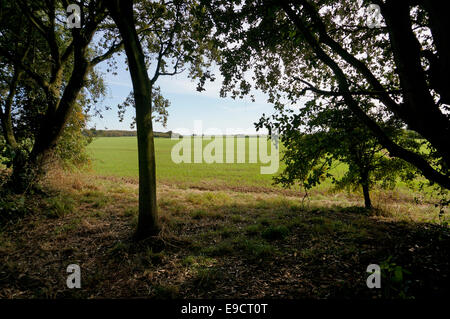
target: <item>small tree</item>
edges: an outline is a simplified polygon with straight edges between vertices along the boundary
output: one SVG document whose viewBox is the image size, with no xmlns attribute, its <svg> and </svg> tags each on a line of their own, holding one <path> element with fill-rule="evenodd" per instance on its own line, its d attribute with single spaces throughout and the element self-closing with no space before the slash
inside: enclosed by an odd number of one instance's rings
<svg viewBox="0 0 450 319">
<path fill-rule="evenodd" d="M 383 188 L 394 188 L 398 178 L 409 179 L 414 178 L 414 169 L 403 160 L 389 157 L 386 151 L 366 127 L 347 109 L 342 107 L 322 108 L 311 101 L 297 114 L 293 116 L 294 122 L 301 125 L 301 131 L 290 125 L 289 117 L 285 116 L 277 117 L 277 122 L 273 123 L 266 118 L 262 119 L 258 126 L 265 125 L 272 130 L 275 125 L 281 132 L 282 140 L 286 148 L 283 160 L 287 164 L 281 175 L 275 178 L 276 182 L 288 187 L 299 182 L 307 190 L 321 183 L 327 178 L 331 178 L 336 190 L 347 188 L 353 190 L 362 189 L 366 209 L 372 208 L 372 203 L 370 197 L 370 191 L 376 184 Z M 385 127 L 391 138 L 404 145 L 407 140 L 410 144 L 416 142 L 408 139 L 401 128 L 392 124 L 390 128 Z M 345 164 L 348 168 L 342 176 L 338 174 L 334 167 Z"/>
</svg>

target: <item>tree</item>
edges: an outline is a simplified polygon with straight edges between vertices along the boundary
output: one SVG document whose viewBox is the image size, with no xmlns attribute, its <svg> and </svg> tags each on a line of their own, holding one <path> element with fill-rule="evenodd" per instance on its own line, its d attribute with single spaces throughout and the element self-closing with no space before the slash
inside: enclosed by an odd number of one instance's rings
<svg viewBox="0 0 450 319">
<path fill-rule="evenodd" d="M 309 94 L 318 99 L 328 100 L 333 97 L 344 103 L 388 152 L 390 156 L 400 158 L 415 166 L 427 179 L 449 189 L 450 185 L 448 170 L 450 162 L 450 149 L 447 144 L 450 139 L 449 102 L 448 92 L 449 82 L 448 73 L 450 66 L 450 41 L 443 31 L 449 29 L 450 22 L 445 15 L 445 4 L 437 1 L 391 0 L 381 1 L 315 1 L 311 0 L 283 1 L 232 1 L 211 1 L 209 8 L 211 20 L 215 21 L 217 32 L 216 39 L 222 43 L 222 56 L 221 71 L 224 76 L 223 95 L 230 91 L 235 96 L 249 93 L 252 86 L 244 75 L 249 70 L 253 71 L 255 86 L 268 94 L 278 110 L 286 109 L 291 104 L 297 104 L 310 98 Z M 399 119 L 405 127 L 418 133 L 426 146 L 420 149 L 404 147 L 392 140 L 383 128 L 382 123 Z M 367 17 L 363 7 L 371 3 L 379 5 L 384 22 L 379 28 L 369 28 L 366 24 Z M 364 97 L 371 101 L 372 108 L 364 109 L 356 97 Z M 377 122 L 372 114 L 383 114 L 383 122 Z M 331 108 L 336 104 L 328 103 Z"/>
<path fill-rule="evenodd" d="M 351 190 L 362 189 L 366 209 L 372 208 L 372 202 L 370 196 L 370 190 L 376 184 L 384 188 L 394 188 L 399 177 L 405 180 L 410 180 L 415 176 L 414 171 L 408 163 L 400 159 L 389 157 L 377 140 L 365 126 L 344 105 L 336 105 L 332 107 L 319 105 L 310 100 L 299 113 L 292 115 L 283 114 L 269 118 L 264 118 L 258 123 L 258 127 L 266 126 L 270 131 L 276 130 L 280 132 L 282 142 L 285 146 L 283 160 L 286 165 L 283 172 L 275 178 L 276 182 L 289 187 L 299 182 L 307 190 L 321 183 L 327 178 L 331 178 L 336 190 L 347 188 Z M 403 145 L 407 143 L 417 143 L 408 137 L 401 128 L 401 123 L 390 123 L 390 127 L 383 127 L 390 138 Z M 346 164 L 348 168 L 342 176 L 340 171 L 334 170 L 336 166 Z"/>
<path fill-rule="evenodd" d="M 83 168 L 90 163 L 89 155 L 87 151 L 86 146 L 91 142 L 92 138 L 82 133 L 87 124 L 88 116 L 85 112 L 85 102 L 81 99 L 73 109 L 55 148 L 48 160 L 49 164 L 56 164 L 61 166 L 66 169 Z M 21 101 L 25 107 L 19 109 L 15 108 L 18 112 L 14 117 L 14 138 L 18 141 L 15 149 L 9 144 L 5 142 L 4 134 L 1 134 L 0 151 L 0 163 L 8 167 L 12 167 L 18 156 L 22 156 L 22 158 L 26 158 L 31 151 L 33 146 L 34 135 L 37 129 L 39 123 L 38 118 L 35 113 L 37 109 L 36 99 L 30 100 L 26 99 Z M 17 98 L 21 99 L 23 95 L 19 94 Z M 18 155 L 17 152 L 22 152 L 26 154 Z"/>
<path fill-rule="evenodd" d="M 139 166 L 139 213 L 137 230 L 135 236 L 138 240 L 158 233 L 160 229 L 157 212 L 156 187 L 156 177 L 154 139 L 152 125 L 152 108 L 167 104 L 155 84 L 160 76 L 177 74 L 183 71 L 183 67 L 190 66 L 190 76 L 201 78 L 200 87 L 210 75 L 203 70 L 209 65 L 203 56 L 211 49 L 203 36 L 208 34 L 208 28 L 204 26 L 200 27 L 196 14 L 202 14 L 202 10 L 195 1 L 134 1 L 136 7 L 134 11 L 133 1 L 122 0 L 104 1 L 111 16 L 117 26 L 124 44 L 129 69 L 132 81 L 137 131 Z M 153 77 L 149 77 L 147 70 L 149 66 L 153 67 Z M 137 27 L 141 30 L 145 30 L 141 39 L 138 35 Z"/>
<path fill-rule="evenodd" d="M 1 29 L 0 52 L 2 71 L 3 90 L 2 95 L 6 96 L 0 114 L 2 129 L 6 142 L 15 154 L 10 186 L 13 190 L 21 192 L 26 189 L 44 173 L 44 166 L 55 147 L 75 107 L 83 96 L 88 107 L 102 94 L 102 83 L 96 74 L 94 68 L 97 64 L 108 59 L 122 47 L 121 43 L 107 38 L 96 46 L 91 45 L 94 33 L 102 28 L 101 23 L 106 16 L 106 9 L 97 1 L 83 1 L 78 3 L 81 9 L 81 27 L 69 29 L 65 23 L 67 1 L 28 1 L 22 0 L 18 2 L 1 3 Z M 14 120 L 12 111 L 15 107 L 19 112 L 28 114 L 33 119 L 36 129 L 30 132 L 32 145 L 30 152 L 23 152 L 15 137 Z M 24 98 L 33 103 L 23 104 Z M 21 94 L 20 98 L 15 96 Z"/>
</svg>

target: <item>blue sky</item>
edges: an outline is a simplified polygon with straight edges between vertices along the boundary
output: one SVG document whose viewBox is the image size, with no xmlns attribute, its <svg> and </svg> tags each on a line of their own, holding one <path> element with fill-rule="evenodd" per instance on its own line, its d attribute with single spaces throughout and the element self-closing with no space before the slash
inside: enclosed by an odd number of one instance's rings
<svg viewBox="0 0 450 319">
<path fill-rule="evenodd" d="M 159 123 L 154 124 L 154 131 L 166 131 L 171 130 L 178 133 L 181 128 L 190 130 L 194 129 L 194 121 L 202 120 L 203 129 L 214 128 L 221 130 L 225 134 L 225 129 L 233 129 L 237 133 L 255 134 L 256 130 L 253 123 L 259 120 L 262 114 L 273 114 L 273 105 L 266 103 L 266 98 L 262 93 L 253 92 L 257 101 L 252 102 L 250 98 L 241 99 L 221 98 L 219 92 L 221 85 L 221 78 L 217 68 L 216 71 L 216 81 L 206 84 L 204 92 L 196 92 L 196 83 L 187 78 L 186 73 L 173 76 L 160 77 L 157 82 L 164 97 L 172 103 L 168 109 L 169 115 L 166 129 Z M 114 129 L 129 130 L 132 117 L 135 109 L 131 108 L 126 111 L 124 121 L 120 122 L 117 115 L 117 104 L 122 103 L 133 88 L 123 55 L 116 57 L 118 63 L 117 76 L 106 72 L 106 63 L 98 64 L 98 69 L 103 73 L 108 89 L 108 93 L 102 105 L 111 106 L 111 110 L 106 110 L 102 107 L 103 118 L 93 116 L 88 124 L 89 127 L 95 127 L 99 129 Z"/>
</svg>

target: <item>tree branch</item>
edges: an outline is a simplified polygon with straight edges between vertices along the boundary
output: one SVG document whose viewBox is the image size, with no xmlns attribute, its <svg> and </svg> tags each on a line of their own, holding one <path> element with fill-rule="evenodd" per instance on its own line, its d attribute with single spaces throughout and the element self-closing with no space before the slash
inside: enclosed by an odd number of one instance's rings
<svg viewBox="0 0 450 319">
<path fill-rule="evenodd" d="M 292 76 L 293 79 L 302 83 L 306 84 L 308 87 L 303 89 L 300 94 L 302 95 L 303 94 L 307 91 L 311 91 L 315 93 L 327 96 L 342 96 L 347 93 L 339 91 L 329 91 L 321 89 L 315 87 L 310 83 L 296 76 Z M 402 90 L 380 91 L 364 90 L 361 90 L 357 91 L 349 91 L 348 93 L 352 95 L 375 96 L 376 96 L 387 93 L 392 94 L 402 94 Z"/>
<path fill-rule="evenodd" d="M 359 71 L 373 88 L 376 92 L 386 92 L 378 95 L 379 99 L 393 112 L 397 115 L 402 118 L 404 117 L 404 112 L 396 102 L 390 98 L 390 97 L 383 86 L 363 62 L 352 55 L 333 39 L 328 34 L 325 26 L 318 13 L 308 1 L 304 0 L 299 0 L 306 12 L 308 13 L 318 30 L 320 38 L 320 42 L 323 42 L 348 63 L 354 67 L 358 71 Z"/>
<path fill-rule="evenodd" d="M 164 44 L 160 37 L 161 45 L 160 50 L 158 56 L 156 69 L 154 75 L 150 81 L 151 81 L 152 85 L 155 83 L 158 78 L 160 74 L 160 69 L 163 57 L 167 54 L 168 50 L 173 46 L 173 41 L 176 27 L 179 21 L 179 8 L 177 5 L 176 17 L 175 21 L 168 39 L 166 48 L 163 51 Z"/>
<path fill-rule="evenodd" d="M 436 170 L 421 156 L 398 145 L 389 138 L 373 119 L 368 116 L 359 106 L 350 93 L 348 81 L 344 73 L 337 63 L 322 49 L 319 43 L 302 21 L 292 9 L 289 5 L 283 2 L 282 7 L 289 18 L 303 35 L 308 44 L 311 46 L 318 58 L 332 70 L 336 77 L 338 82 L 340 91 L 344 93 L 343 96 L 347 105 L 363 122 L 372 132 L 376 136 L 379 141 L 389 152 L 393 156 L 401 158 L 417 167 L 425 177 L 432 181 L 436 182 L 445 188 L 450 189 L 450 177 L 441 173 Z"/>
<path fill-rule="evenodd" d="M 35 80 L 38 85 L 42 87 L 45 92 L 48 92 L 49 88 L 49 83 L 40 75 L 32 70 L 26 65 L 21 60 L 20 58 L 13 55 L 7 51 L 2 47 L 0 47 L 0 55 L 1 55 L 14 64 L 18 66 L 22 69 L 34 80 Z"/>
<path fill-rule="evenodd" d="M 92 66 L 94 66 L 101 62 L 102 62 L 110 58 L 113 54 L 118 52 L 119 51 L 123 48 L 123 40 L 116 45 L 113 44 L 108 51 L 104 53 L 104 54 L 92 59 L 89 63 Z"/>
</svg>

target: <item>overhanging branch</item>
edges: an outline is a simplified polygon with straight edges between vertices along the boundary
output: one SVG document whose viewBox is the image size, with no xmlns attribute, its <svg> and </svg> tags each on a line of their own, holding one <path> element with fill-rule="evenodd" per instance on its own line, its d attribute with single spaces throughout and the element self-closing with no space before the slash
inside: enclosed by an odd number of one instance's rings
<svg viewBox="0 0 450 319">
<path fill-rule="evenodd" d="M 379 141 L 389 152 L 393 156 L 398 157 L 412 164 L 419 169 L 426 178 L 437 183 L 450 190 L 450 177 L 439 172 L 435 169 L 420 155 L 409 150 L 405 149 L 394 142 L 388 137 L 375 121 L 371 118 L 362 110 L 354 99 L 349 89 L 349 85 L 346 77 L 343 71 L 335 61 L 325 52 L 307 27 L 303 23 L 303 22 L 292 9 L 289 5 L 283 2 L 282 6 L 287 15 L 297 28 L 303 35 L 308 43 L 313 49 L 318 58 L 334 72 L 338 82 L 340 91 L 343 92 L 343 97 L 346 104 L 361 120 L 371 131 L 375 135 Z"/>
</svg>

